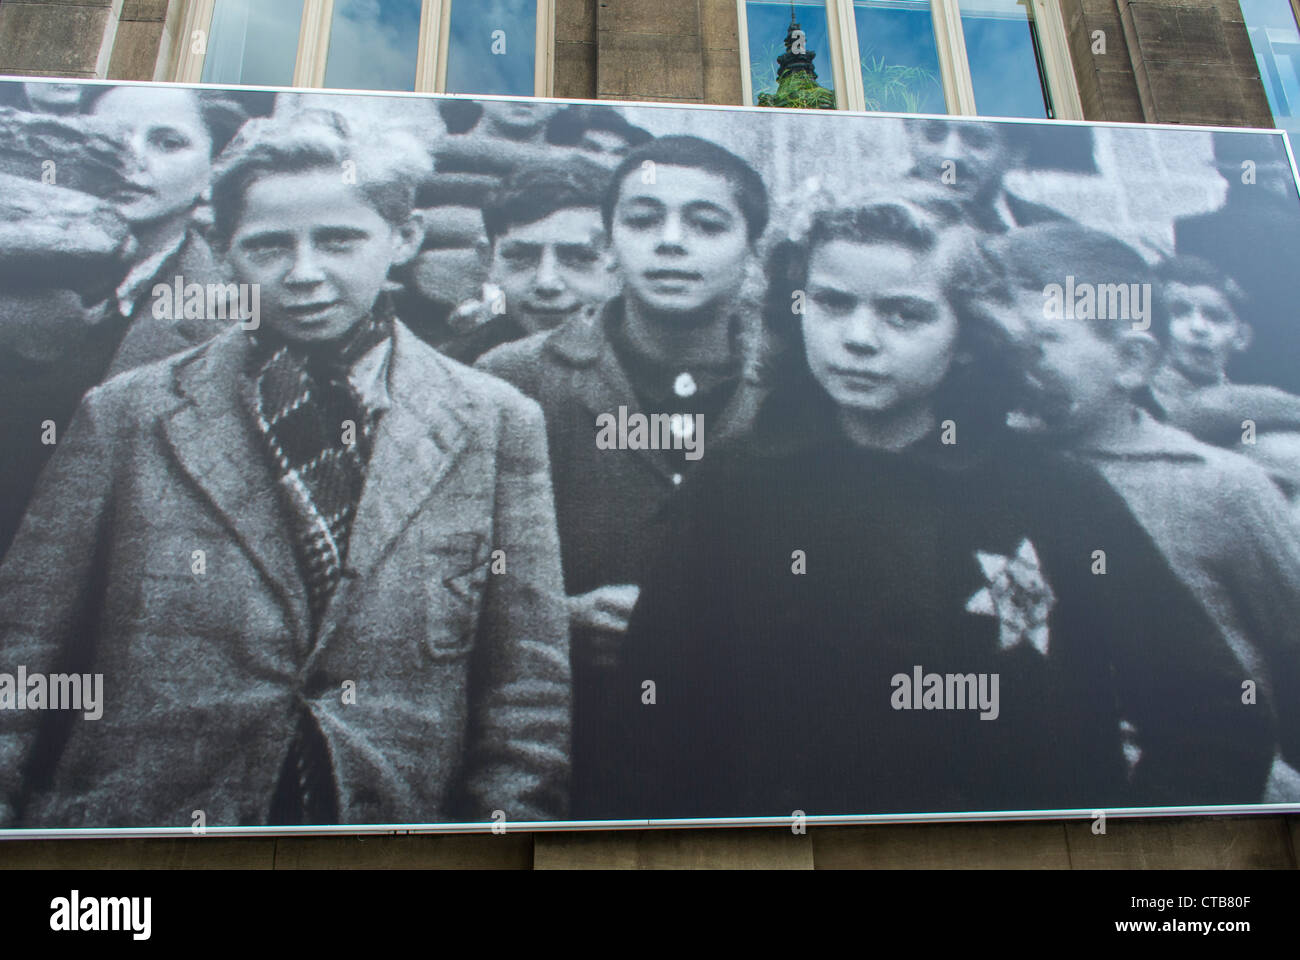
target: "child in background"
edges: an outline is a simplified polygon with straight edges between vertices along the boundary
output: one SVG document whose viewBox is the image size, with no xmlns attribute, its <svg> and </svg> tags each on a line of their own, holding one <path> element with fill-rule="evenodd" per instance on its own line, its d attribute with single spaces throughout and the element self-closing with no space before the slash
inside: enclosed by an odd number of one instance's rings
<svg viewBox="0 0 1300 960">
<path fill-rule="evenodd" d="M 1205 441 L 1246 455 L 1261 466 L 1292 504 L 1294 513 L 1300 513 L 1300 398 L 1270 385 L 1232 383 L 1227 372 L 1234 356 L 1250 348 L 1255 332 L 1244 316 L 1246 301 L 1240 286 L 1217 266 L 1198 258 L 1183 255 L 1164 262 L 1158 272 L 1157 333 L 1164 346 L 1164 360 L 1152 379 L 1152 392 L 1169 422 Z"/>
<path fill-rule="evenodd" d="M 537 165 L 518 170 L 488 197 L 481 214 L 492 253 L 488 276 L 496 295 L 462 304 L 455 317 L 469 316 L 474 326 L 438 347 L 443 353 L 469 365 L 495 347 L 555 328 L 585 312 L 594 312 L 618 292 L 599 200 L 609 180 L 608 170 L 577 156 L 562 164 Z"/>
</svg>

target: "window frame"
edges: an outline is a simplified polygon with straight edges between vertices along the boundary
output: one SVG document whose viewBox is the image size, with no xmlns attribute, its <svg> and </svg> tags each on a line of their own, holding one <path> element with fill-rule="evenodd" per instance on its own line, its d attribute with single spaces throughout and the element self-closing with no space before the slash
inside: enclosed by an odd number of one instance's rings
<svg viewBox="0 0 1300 960">
<path fill-rule="evenodd" d="M 1300 31 L 1300 0 L 1290 0 L 1290 5 L 1292 12 L 1298 31 Z M 1268 102 L 1270 113 L 1275 129 L 1284 130 L 1279 118 L 1272 110 L 1272 103 Z M 1265 95 L 1267 101 L 1268 95 L 1265 78 L 1261 75 L 1259 79 L 1262 87 L 1265 87 Z M 1258 53 L 1255 51 L 1253 41 L 1251 44 L 1252 54 L 1258 58 Z M 1292 117 L 1300 117 L 1299 112 Z M 1300 104 L 1296 109 L 1300 111 Z"/>
<path fill-rule="evenodd" d="M 414 92 L 439 93 L 445 92 L 452 3 L 457 0 L 421 0 L 421 24 L 418 41 Z M 304 0 L 302 18 L 291 87 L 307 89 L 323 89 L 327 63 L 335 0 Z M 206 53 L 194 53 L 193 40 L 198 31 L 209 37 L 218 0 L 192 0 L 185 6 L 174 80 L 185 83 L 201 83 Z M 536 0 L 535 68 L 533 97 L 550 97 L 554 92 L 555 0 Z"/>
<path fill-rule="evenodd" d="M 1059 0 L 1022 0 L 1031 6 L 1039 40 L 1043 68 L 1055 119 L 1068 120 L 1084 119 Z M 960 116 L 978 116 L 962 25 L 959 0 L 929 0 L 947 115 Z M 847 63 L 858 63 L 859 46 L 852 0 L 823 0 L 827 12 L 828 38 L 837 109 L 867 112 L 861 72 L 846 70 Z M 736 0 L 744 104 L 753 105 L 754 98 L 748 36 L 747 0 Z M 1290 1 L 1300 17 L 1300 0 Z"/>
</svg>

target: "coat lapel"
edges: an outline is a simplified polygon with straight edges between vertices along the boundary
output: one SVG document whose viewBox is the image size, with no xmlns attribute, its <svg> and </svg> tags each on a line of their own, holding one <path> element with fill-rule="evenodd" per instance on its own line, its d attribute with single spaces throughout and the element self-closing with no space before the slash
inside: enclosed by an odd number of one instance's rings
<svg viewBox="0 0 1300 960">
<path fill-rule="evenodd" d="M 305 634 L 308 622 L 306 593 L 292 548 L 276 482 L 245 408 L 243 366 L 249 343 L 241 330 L 234 327 L 176 369 L 176 390 L 189 401 L 164 421 L 164 433 L 179 465 L 205 495 L 276 593 L 299 637 Z"/>
<path fill-rule="evenodd" d="M 390 409 L 380 418 L 366 480 L 351 533 L 347 566 L 355 576 L 345 578 L 338 592 L 346 593 L 352 579 L 362 584 L 437 488 L 468 443 L 469 432 L 460 410 L 467 401 L 456 385 L 448 362 L 419 339 L 399 320 L 394 325 L 394 343 L 389 372 Z"/>
<path fill-rule="evenodd" d="M 209 246 L 197 233 L 191 232 L 177 251 L 167 259 L 141 288 L 135 301 L 129 324 L 113 358 L 106 378 L 190 348 L 221 332 L 234 321 L 204 318 L 184 318 L 184 301 L 172 305 L 174 317 L 161 319 L 154 317 L 154 284 L 164 284 L 171 288 L 179 275 L 185 283 L 224 282 L 225 278 L 214 259 Z"/>
<path fill-rule="evenodd" d="M 609 301 L 601 312 L 582 316 L 558 329 L 547 342 L 546 348 L 559 357 L 574 371 L 572 383 L 575 396 L 591 414 L 591 426 L 593 439 L 596 431 L 596 417 L 605 412 L 617 417 L 619 405 L 629 407 L 629 413 L 638 411 L 640 405 L 630 381 L 605 333 L 606 315 L 622 301 Z M 626 452 L 671 484 L 672 472 L 654 449 L 630 449 Z"/>
</svg>

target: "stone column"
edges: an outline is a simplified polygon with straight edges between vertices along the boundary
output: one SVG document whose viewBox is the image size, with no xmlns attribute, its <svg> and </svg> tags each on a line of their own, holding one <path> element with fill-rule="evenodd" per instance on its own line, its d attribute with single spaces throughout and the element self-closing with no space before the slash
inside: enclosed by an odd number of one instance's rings
<svg viewBox="0 0 1300 960">
<path fill-rule="evenodd" d="M 123 6 L 108 72 L 109 79 L 136 80 L 170 80 L 173 76 L 176 49 L 179 38 L 175 35 L 183 14 L 184 0 L 125 0 Z"/>
<path fill-rule="evenodd" d="M 653 4 L 626 0 L 599 0 L 596 11 L 597 62 L 596 67 L 596 94 L 599 99 L 661 101 L 703 103 L 705 95 L 699 0 L 657 0 Z"/>
<path fill-rule="evenodd" d="M 5 0 L 0 5 L 0 74 L 7 74 L 85 79 L 105 78 L 108 74 L 109 60 L 124 6 L 131 6 L 124 0 Z"/>
<path fill-rule="evenodd" d="M 555 0 L 556 27 L 555 32 L 556 47 L 554 61 L 554 96 L 567 99 L 595 99 L 596 93 L 597 36 L 596 21 L 597 0 Z"/>
<path fill-rule="evenodd" d="M 1079 89 L 1086 119 L 1271 127 L 1273 122 L 1238 0 L 1061 0 Z M 1101 31 L 1104 47 L 1098 42 L 1097 31 Z"/>
</svg>

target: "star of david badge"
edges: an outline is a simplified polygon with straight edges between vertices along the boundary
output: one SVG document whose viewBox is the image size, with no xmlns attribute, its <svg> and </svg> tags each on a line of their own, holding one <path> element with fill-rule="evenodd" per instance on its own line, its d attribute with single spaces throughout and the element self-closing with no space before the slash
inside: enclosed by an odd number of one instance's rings
<svg viewBox="0 0 1300 960">
<path fill-rule="evenodd" d="M 997 617 L 1000 622 L 999 649 L 1008 650 L 1027 642 L 1044 655 L 1048 653 L 1049 638 L 1048 617 L 1056 601 L 1055 595 L 1043 575 L 1035 548 L 1028 539 L 1022 539 L 1015 554 L 1011 557 L 976 550 L 976 557 L 987 584 L 968 598 L 965 608 L 970 613 Z"/>
<path fill-rule="evenodd" d="M 683 372 L 677 376 L 672 387 L 677 397 L 685 398 L 693 396 L 697 391 L 697 384 L 689 372 Z"/>
</svg>

